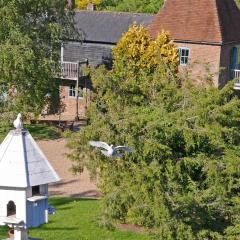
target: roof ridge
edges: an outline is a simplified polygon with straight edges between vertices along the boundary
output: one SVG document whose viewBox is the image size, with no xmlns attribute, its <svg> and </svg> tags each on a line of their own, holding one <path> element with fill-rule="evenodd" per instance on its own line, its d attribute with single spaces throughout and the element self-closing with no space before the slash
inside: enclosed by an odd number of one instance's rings
<svg viewBox="0 0 240 240">
<path fill-rule="evenodd" d="M 133 15 L 140 15 L 153 16 L 157 14 L 146 13 L 130 12 L 117 11 L 101 10 L 96 11 L 95 9 L 95 11 L 89 10 L 85 10 L 77 9 L 73 11 L 77 13 L 83 12 L 94 13 L 99 13 L 114 14 L 118 14 Z"/>
<path fill-rule="evenodd" d="M 21 131 L 21 138 L 22 148 L 23 154 L 22 152 L 25 162 L 24 160 L 24 165 L 26 181 L 26 186 L 30 186 L 29 171 L 27 162 L 28 160 L 26 149 L 26 143 L 25 136 L 30 133 L 27 131 Z"/>
</svg>

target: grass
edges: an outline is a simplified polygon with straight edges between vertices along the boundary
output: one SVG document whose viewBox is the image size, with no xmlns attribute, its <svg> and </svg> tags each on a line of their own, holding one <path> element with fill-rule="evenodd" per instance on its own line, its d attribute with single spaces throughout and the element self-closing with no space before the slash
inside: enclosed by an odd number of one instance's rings
<svg viewBox="0 0 240 240">
<path fill-rule="evenodd" d="M 56 139 L 60 137 L 61 137 L 61 133 L 59 131 L 56 127 L 47 125 L 39 124 L 25 124 L 24 127 L 26 129 L 29 131 L 35 140 L 47 140 Z M 8 126 L 0 126 L 0 143 L 4 139 L 10 130 L 15 128 Z"/>
<path fill-rule="evenodd" d="M 48 203 L 56 208 L 56 215 L 49 215 L 49 223 L 41 226 L 38 228 L 28 230 L 31 237 L 38 238 L 46 240 L 134 240 L 132 239 L 141 240 L 149 240 L 150 238 L 145 234 L 126 231 L 118 230 L 108 230 L 104 228 L 99 227 L 97 223 L 97 217 L 99 216 L 100 208 L 98 200 L 76 200 L 69 198 L 51 198 Z M 0 239 L 6 237 L 7 228 L 3 227 L 0 227 Z"/>
</svg>

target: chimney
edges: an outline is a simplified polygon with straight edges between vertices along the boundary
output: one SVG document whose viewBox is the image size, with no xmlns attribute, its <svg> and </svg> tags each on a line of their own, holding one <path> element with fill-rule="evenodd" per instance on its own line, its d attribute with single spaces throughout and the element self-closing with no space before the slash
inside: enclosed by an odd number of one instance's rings
<svg viewBox="0 0 240 240">
<path fill-rule="evenodd" d="M 87 9 L 89 11 L 95 11 L 96 9 L 96 5 L 91 2 L 89 4 L 88 2 Z"/>
</svg>

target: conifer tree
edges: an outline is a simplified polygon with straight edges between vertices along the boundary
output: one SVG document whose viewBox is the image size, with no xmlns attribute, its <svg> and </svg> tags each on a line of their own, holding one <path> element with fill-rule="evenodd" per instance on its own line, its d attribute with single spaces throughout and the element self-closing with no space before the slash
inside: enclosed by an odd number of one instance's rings
<svg viewBox="0 0 240 240">
<path fill-rule="evenodd" d="M 186 79 L 179 79 L 177 72 L 177 62 L 176 49 L 166 33 L 162 33 L 155 42 L 150 39 L 146 29 L 133 25 L 122 38 L 113 51 L 114 59 L 113 69 L 110 71 L 100 68 L 92 72 L 92 77 L 94 89 L 93 102 L 88 113 L 89 125 L 76 134 L 70 135 L 68 145 L 72 150 L 70 156 L 73 162 L 73 171 L 80 172 L 86 167 L 97 180 L 98 185 L 103 195 L 102 204 L 103 208 L 102 219 L 105 223 L 117 221 L 131 223 L 153 229 L 156 239 L 168 240 L 236 239 L 239 234 L 239 222 L 240 156 L 239 152 L 240 136 L 240 100 L 235 94 L 231 83 L 221 90 L 214 88 L 210 85 L 196 86 Z M 111 159 L 107 158 L 97 149 L 92 148 L 88 143 L 89 140 L 98 140 L 117 145 L 126 145 L 135 149 L 134 154 L 127 154 L 122 158 Z"/>
</svg>

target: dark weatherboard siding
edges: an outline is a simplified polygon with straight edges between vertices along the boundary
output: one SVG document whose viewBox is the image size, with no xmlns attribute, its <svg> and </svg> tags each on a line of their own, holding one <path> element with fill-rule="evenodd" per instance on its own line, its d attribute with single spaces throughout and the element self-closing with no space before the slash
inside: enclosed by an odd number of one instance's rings
<svg viewBox="0 0 240 240">
<path fill-rule="evenodd" d="M 112 48 L 114 45 L 107 44 L 89 43 L 69 42 L 64 44 L 64 48 L 63 61 L 75 62 L 79 61 L 83 61 L 88 58 L 90 65 L 96 67 L 102 64 L 108 65 L 111 64 L 112 54 Z"/>
</svg>

